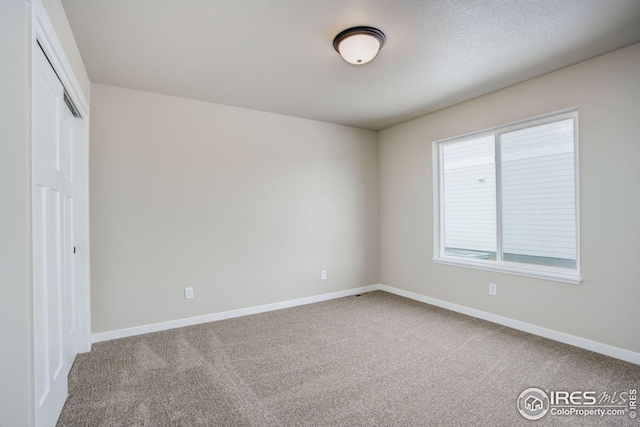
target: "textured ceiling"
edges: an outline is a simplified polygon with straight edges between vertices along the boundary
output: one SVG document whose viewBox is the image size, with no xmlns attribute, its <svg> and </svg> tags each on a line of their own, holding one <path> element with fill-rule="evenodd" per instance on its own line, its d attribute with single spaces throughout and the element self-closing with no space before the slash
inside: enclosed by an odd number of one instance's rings
<svg viewBox="0 0 640 427">
<path fill-rule="evenodd" d="M 494 91 L 640 41 L 640 0 L 243 0 L 62 0 L 65 10 L 91 81 L 95 82 L 376 130 Z M 387 43 L 373 62 L 361 66 L 349 65 L 332 48 L 333 37 L 342 30 L 357 25 L 375 26 L 386 34 Z"/>
</svg>

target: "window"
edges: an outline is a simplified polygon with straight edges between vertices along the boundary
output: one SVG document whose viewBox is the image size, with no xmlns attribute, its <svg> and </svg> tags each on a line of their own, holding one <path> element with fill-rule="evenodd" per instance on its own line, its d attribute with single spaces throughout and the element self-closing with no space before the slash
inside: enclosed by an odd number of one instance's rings
<svg viewBox="0 0 640 427">
<path fill-rule="evenodd" d="M 577 111 L 571 111 L 540 117 L 462 136 L 434 142 L 434 262 L 491 270 L 572 283 L 580 283 L 579 262 L 579 238 L 577 144 Z"/>
</svg>

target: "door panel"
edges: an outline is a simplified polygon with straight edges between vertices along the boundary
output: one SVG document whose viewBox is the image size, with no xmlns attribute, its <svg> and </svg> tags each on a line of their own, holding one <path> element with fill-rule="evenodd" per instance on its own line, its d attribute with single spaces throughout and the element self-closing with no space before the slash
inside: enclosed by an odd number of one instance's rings
<svg viewBox="0 0 640 427">
<path fill-rule="evenodd" d="M 46 227 L 45 232 L 47 244 L 46 248 L 47 266 L 47 277 L 46 281 L 47 291 L 47 308 L 48 320 L 47 324 L 48 332 L 48 363 L 52 381 L 55 382 L 63 372 L 64 364 L 64 348 L 62 295 L 63 291 L 61 260 L 61 239 L 62 231 L 60 190 L 50 187 L 47 191 L 46 204 Z"/>
<path fill-rule="evenodd" d="M 39 50 L 34 54 L 33 95 L 33 181 L 32 185 L 33 201 L 34 327 L 34 351 L 36 415 L 36 426 L 55 426 L 67 395 L 67 375 L 77 351 L 75 316 L 75 276 L 73 258 L 74 216 L 73 149 L 74 141 L 73 118 L 69 119 L 63 99 L 64 89 L 43 53 Z"/>
<path fill-rule="evenodd" d="M 48 351 L 47 318 L 48 305 L 43 303 L 48 299 L 47 278 L 47 245 L 46 232 L 47 226 L 46 210 L 47 187 L 36 185 L 33 191 L 33 203 L 34 215 L 33 220 L 34 250 L 34 306 L 34 342 L 36 354 L 35 361 L 35 377 L 36 405 L 41 408 L 50 390 L 49 362 L 47 357 Z"/>
<path fill-rule="evenodd" d="M 74 250 L 75 244 L 75 179 L 74 163 L 75 145 L 75 119 L 68 108 L 63 108 L 63 118 L 60 137 L 61 143 L 61 151 L 64 155 L 61 160 L 62 184 L 63 188 L 62 193 L 64 204 L 62 208 L 64 233 L 62 247 L 62 264 L 64 268 L 63 277 L 65 301 L 65 367 L 67 376 L 77 354 L 78 347 L 77 343 L 76 282 L 76 275 Z"/>
<path fill-rule="evenodd" d="M 55 171 L 59 171 L 60 165 L 60 141 L 58 137 L 52 138 L 53 135 L 58 135 L 60 130 L 60 101 L 63 94 L 63 89 L 62 85 L 57 78 L 44 54 L 41 51 L 37 53 L 42 56 L 36 65 L 36 72 L 34 76 L 34 95 L 37 99 L 33 106 L 34 123 L 33 134 L 34 149 L 38 155 L 33 157 Z M 48 72 L 44 67 L 51 69 L 51 73 Z"/>
</svg>

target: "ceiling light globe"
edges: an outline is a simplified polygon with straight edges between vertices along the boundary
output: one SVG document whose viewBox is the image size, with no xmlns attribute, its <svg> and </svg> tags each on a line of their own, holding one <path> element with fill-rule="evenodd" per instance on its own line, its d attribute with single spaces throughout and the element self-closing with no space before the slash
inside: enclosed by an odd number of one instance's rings
<svg viewBox="0 0 640 427">
<path fill-rule="evenodd" d="M 352 64 L 359 65 L 367 63 L 374 59 L 380 48 L 380 42 L 374 37 L 364 34 L 358 34 L 345 38 L 339 45 L 339 52 L 344 60 Z"/>
<path fill-rule="evenodd" d="M 361 26 L 347 29 L 338 34 L 333 41 L 334 48 L 346 62 L 356 65 L 366 64 L 376 57 L 379 51 L 385 44 L 386 38 L 383 32 L 373 27 Z"/>
</svg>

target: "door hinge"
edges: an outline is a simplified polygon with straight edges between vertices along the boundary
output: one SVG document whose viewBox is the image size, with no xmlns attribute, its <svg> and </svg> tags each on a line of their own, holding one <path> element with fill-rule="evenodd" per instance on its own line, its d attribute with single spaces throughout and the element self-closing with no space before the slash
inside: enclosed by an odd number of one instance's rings
<svg viewBox="0 0 640 427">
<path fill-rule="evenodd" d="M 74 245 L 73 251 L 74 255 L 76 252 L 76 248 Z"/>
</svg>

